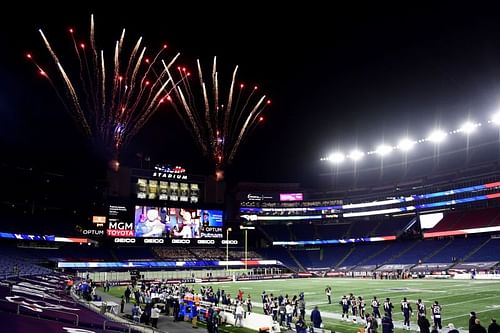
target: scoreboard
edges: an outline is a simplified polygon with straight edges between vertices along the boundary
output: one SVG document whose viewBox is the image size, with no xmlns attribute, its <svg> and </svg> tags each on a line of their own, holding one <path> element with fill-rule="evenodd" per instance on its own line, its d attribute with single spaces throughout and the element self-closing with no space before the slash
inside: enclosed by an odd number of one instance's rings
<svg viewBox="0 0 500 333">
<path fill-rule="evenodd" d="M 105 237 L 114 243 L 134 244 L 222 244 L 226 235 L 226 229 L 223 210 L 225 186 L 224 182 L 217 182 L 214 177 L 188 174 L 185 169 L 179 166 L 175 167 L 158 165 L 151 169 L 142 169 L 122 167 L 117 171 L 108 171 L 108 201 L 103 211 L 96 212 L 100 224 L 93 224 L 91 229 L 86 229 L 87 234 Z"/>
<path fill-rule="evenodd" d="M 142 199 L 168 201 L 181 202 L 198 203 L 200 194 L 200 185 L 195 183 L 170 182 L 152 179 L 137 178 L 136 187 L 136 195 L 138 199 Z"/>
<path fill-rule="evenodd" d="M 137 169 L 133 169 L 131 174 L 133 186 L 132 192 L 135 198 L 145 200 L 157 200 L 165 202 L 179 202 L 195 204 L 203 200 L 203 189 L 205 181 L 204 177 L 186 174 L 184 169 L 178 167 L 172 170 L 158 167 L 152 170 Z"/>
<path fill-rule="evenodd" d="M 132 206 L 126 205 L 109 205 L 106 229 L 106 236 L 115 243 L 130 244 L 176 244 L 225 245 L 228 241 L 224 239 L 225 233 L 223 210 L 166 206 L 147 206 L 139 205 Z"/>
</svg>

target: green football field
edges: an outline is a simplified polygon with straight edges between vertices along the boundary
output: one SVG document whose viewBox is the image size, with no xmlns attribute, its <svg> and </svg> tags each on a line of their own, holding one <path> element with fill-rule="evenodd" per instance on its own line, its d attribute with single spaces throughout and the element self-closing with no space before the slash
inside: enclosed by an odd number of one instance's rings
<svg viewBox="0 0 500 333">
<path fill-rule="evenodd" d="M 433 322 L 430 316 L 430 309 L 433 302 L 437 300 L 442 307 L 443 332 L 447 332 L 446 324 L 452 323 L 461 331 L 468 331 L 469 311 L 475 311 L 482 323 L 486 328 L 490 323 L 491 318 L 500 318 L 500 281 L 456 280 L 387 280 L 320 278 L 311 278 L 307 279 L 273 280 L 227 283 L 212 283 L 213 289 L 222 288 L 234 298 L 239 288 L 245 292 L 245 297 L 250 294 L 254 304 L 254 311 L 262 312 L 260 297 L 263 290 L 276 296 L 280 294 L 292 296 L 304 291 L 306 303 L 306 318 L 308 322 L 310 310 L 317 304 L 321 312 L 325 328 L 340 332 L 351 333 L 358 332 L 361 325 L 339 320 L 341 309 L 339 302 L 342 296 L 352 293 L 356 296 L 361 296 L 365 299 L 367 312 L 371 310 L 370 304 L 374 295 L 382 302 L 386 297 L 390 297 L 395 309 L 393 317 L 396 327 L 395 332 L 404 332 L 401 327 L 402 316 L 400 310 L 400 302 L 404 296 L 411 302 L 414 313 L 411 319 L 411 329 L 417 331 L 415 301 L 420 298 L 426 303 L 429 321 Z M 328 285 L 333 288 L 331 305 L 328 304 L 324 290 Z M 112 288 L 112 293 L 118 295 L 123 294 L 123 288 Z"/>
</svg>

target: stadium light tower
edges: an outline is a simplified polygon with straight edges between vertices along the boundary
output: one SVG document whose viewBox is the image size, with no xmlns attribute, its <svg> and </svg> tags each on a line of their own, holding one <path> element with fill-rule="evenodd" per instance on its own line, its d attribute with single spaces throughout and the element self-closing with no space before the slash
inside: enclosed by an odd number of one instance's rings
<svg viewBox="0 0 500 333">
<path fill-rule="evenodd" d="M 408 138 L 404 138 L 399 141 L 398 148 L 403 151 L 408 151 L 412 149 L 416 142 L 413 140 Z"/>
<path fill-rule="evenodd" d="M 248 230 L 253 230 L 256 228 L 253 226 L 246 226 L 240 225 L 240 229 L 245 231 L 245 245 L 244 243 L 245 249 L 245 270 L 247 270 L 248 254 L 247 236 Z"/>
<path fill-rule="evenodd" d="M 432 132 L 427 139 L 427 140 L 435 143 L 439 143 L 445 140 L 446 136 L 448 135 L 447 133 L 439 129 Z"/>
<path fill-rule="evenodd" d="M 498 112 L 492 116 L 491 122 L 495 124 L 500 125 L 500 112 Z"/>
<path fill-rule="evenodd" d="M 345 156 L 343 153 L 339 152 L 335 152 L 331 154 L 330 154 L 327 159 L 332 163 L 336 164 L 340 164 L 341 163 L 345 160 Z"/>
<path fill-rule="evenodd" d="M 358 161 L 364 157 L 365 153 L 359 150 L 355 149 L 356 150 L 352 150 L 349 154 L 349 158 L 353 160 L 354 161 Z"/>
<path fill-rule="evenodd" d="M 226 229 L 226 271 L 228 271 L 229 252 L 229 232 L 233 230 L 230 227 Z"/>
<path fill-rule="evenodd" d="M 465 123 L 460 127 L 459 131 L 464 133 L 468 135 L 475 131 L 476 127 L 477 127 L 480 125 L 469 121 Z"/>
<path fill-rule="evenodd" d="M 381 156 L 384 156 L 389 154 L 393 149 L 391 146 L 385 145 L 379 145 L 376 149 L 376 151 L 375 152 Z"/>
</svg>

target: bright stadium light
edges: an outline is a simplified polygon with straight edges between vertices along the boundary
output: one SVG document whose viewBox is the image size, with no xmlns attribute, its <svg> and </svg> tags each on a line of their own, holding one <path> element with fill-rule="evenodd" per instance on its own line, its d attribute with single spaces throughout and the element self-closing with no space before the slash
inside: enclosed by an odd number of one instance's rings
<svg viewBox="0 0 500 333">
<path fill-rule="evenodd" d="M 354 161 L 358 161 L 358 160 L 362 159 L 365 154 L 365 153 L 356 149 L 357 150 L 353 150 L 349 153 L 348 157 Z"/>
<path fill-rule="evenodd" d="M 408 151 L 412 149 L 416 142 L 413 140 L 408 138 L 404 138 L 399 141 L 398 148 L 403 151 Z"/>
<path fill-rule="evenodd" d="M 377 147 L 375 152 L 381 156 L 384 156 L 389 154 L 393 149 L 391 146 L 385 145 L 381 145 Z"/>
<path fill-rule="evenodd" d="M 500 112 L 498 112 L 492 116 L 491 122 L 497 125 L 500 125 Z"/>
<path fill-rule="evenodd" d="M 470 134 L 475 131 L 476 127 L 480 126 L 478 125 L 480 124 L 469 122 L 469 121 L 465 123 L 460 127 L 459 131 L 464 133 L 466 134 Z"/>
<path fill-rule="evenodd" d="M 354 162 L 358 161 L 364 158 L 368 158 L 372 155 L 378 155 L 382 157 L 389 154 L 394 150 L 398 150 L 405 152 L 415 149 L 416 145 L 427 142 L 431 142 L 438 145 L 447 139 L 448 135 L 452 138 L 460 133 L 465 134 L 468 139 L 470 134 L 477 132 L 479 127 L 483 127 L 484 131 L 491 128 L 485 124 L 493 124 L 500 128 L 500 110 L 499 110 L 487 119 L 482 119 L 482 121 L 466 121 L 459 127 L 448 130 L 439 128 L 429 133 L 427 137 L 411 138 L 406 137 L 401 139 L 397 144 L 388 142 L 388 144 L 382 144 L 372 150 L 363 150 L 353 149 L 345 154 L 340 151 L 341 147 L 337 147 L 340 150 L 328 155 L 321 157 L 321 161 L 329 161 L 333 164 L 339 164 L 348 159 Z"/>
<path fill-rule="evenodd" d="M 338 164 L 344 161 L 345 157 L 346 156 L 342 153 L 340 152 L 336 152 L 334 153 L 333 153 L 328 156 L 328 160 L 332 163 Z"/>
<path fill-rule="evenodd" d="M 447 135 L 447 133 L 441 130 L 436 130 L 432 132 L 427 139 L 427 140 L 435 143 L 438 143 L 443 142 Z"/>
</svg>

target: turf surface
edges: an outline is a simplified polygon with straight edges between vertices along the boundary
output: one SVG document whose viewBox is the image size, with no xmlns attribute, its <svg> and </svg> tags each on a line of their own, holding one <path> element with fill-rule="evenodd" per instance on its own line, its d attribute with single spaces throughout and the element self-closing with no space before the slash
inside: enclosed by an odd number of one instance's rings
<svg viewBox="0 0 500 333">
<path fill-rule="evenodd" d="M 416 301 L 419 297 L 426 303 L 429 321 L 433 321 L 430 317 L 430 308 L 433 302 L 437 300 L 442 307 L 443 328 L 442 332 L 447 332 L 446 324 L 452 323 L 462 332 L 468 330 L 469 311 L 475 311 L 483 326 L 487 328 L 492 318 L 500 319 L 500 281 L 452 280 L 376 280 L 325 278 L 313 278 L 311 279 L 270 280 L 228 283 L 212 283 L 213 288 L 222 288 L 233 297 L 237 294 L 238 289 L 242 289 L 246 295 L 250 294 L 254 303 L 254 311 L 262 312 L 260 296 L 263 290 L 276 296 L 280 294 L 294 296 L 304 291 L 307 311 L 305 319 L 309 319 L 310 309 L 316 305 L 320 308 L 325 327 L 337 332 L 350 333 L 358 332 L 361 325 L 339 320 L 341 309 L 339 302 L 342 296 L 352 293 L 356 296 L 363 296 L 367 305 L 366 309 L 371 312 L 370 304 L 374 295 L 382 302 L 386 297 L 390 297 L 395 309 L 393 317 L 396 325 L 395 332 L 405 332 L 401 327 L 402 316 L 400 310 L 400 302 L 404 296 L 410 301 L 414 311 L 411 321 L 411 331 L 417 331 L 416 318 Z M 332 286 L 332 305 L 328 304 L 324 291 L 327 285 Z M 114 295 L 119 296 L 123 295 L 124 287 L 115 287 L 110 290 Z"/>
</svg>

